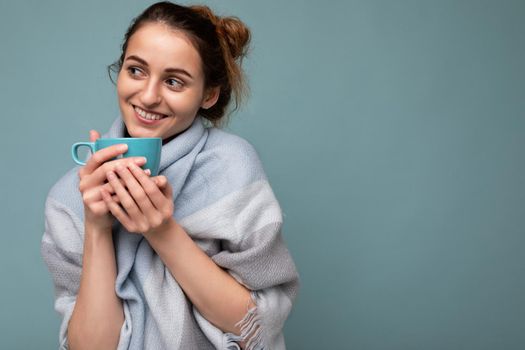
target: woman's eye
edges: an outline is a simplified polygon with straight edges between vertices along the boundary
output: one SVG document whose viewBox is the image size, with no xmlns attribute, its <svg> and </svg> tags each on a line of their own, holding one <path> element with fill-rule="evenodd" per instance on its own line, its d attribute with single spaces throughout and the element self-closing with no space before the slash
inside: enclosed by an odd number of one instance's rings
<svg viewBox="0 0 525 350">
<path fill-rule="evenodd" d="M 172 87 L 182 87 L 183 85 L 184 84 L 180 81 L 176 79 L 168 79 L 167 81 L 169 86 L 170 85 Z"/>
<path fill-rule="evenodd" d="M 128 67 L 127 69 L 130 74 L 130 75 L 135 76 L 139 75 L 140 69 L 139 69 L 136 67 Z"/>
</svg>

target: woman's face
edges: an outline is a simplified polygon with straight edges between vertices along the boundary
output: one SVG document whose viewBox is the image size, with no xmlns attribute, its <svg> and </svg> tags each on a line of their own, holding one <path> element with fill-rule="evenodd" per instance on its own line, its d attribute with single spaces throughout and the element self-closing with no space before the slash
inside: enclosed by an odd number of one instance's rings
<svg viewBox="0 0 525 350">
<path fill-rule="evenodd" d="M 160 137 L 164 140 L 183 131 L 191 125 L 200 107 L 209 108 L 215 103 L 218 97 L 218 88 L 205 92 L 201 59 L 199 54 L 184 33 L 171 30 L 166 26 L 158 23 L 148 23 L 133 34 L 129 40 L 123 63 L 117 79 L 117 92 L 121 114 L 130 136 L 135 137 Z"/>
</svg>

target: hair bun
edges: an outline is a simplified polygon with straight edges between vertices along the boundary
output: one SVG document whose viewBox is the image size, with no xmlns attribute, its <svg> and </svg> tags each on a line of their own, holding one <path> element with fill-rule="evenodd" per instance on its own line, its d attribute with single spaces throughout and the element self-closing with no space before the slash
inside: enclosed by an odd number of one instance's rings
<svg viewBox="0 0 525 350">
<path fill-rule="evenodd" d="M 235 59 L 246 56 L 251 36 L 249 30 L 239 18 L 232 16 L 228 17 L 220 17 L 217 24 L 216 23 L 218 33 L 226 42 L 233 58 Z"/>
<path fill-rule="evenodd" d="M 202 5 L 189 6 L 199 14 L 204 17 L 209 19 L 215 27 L 220 40 L 224 41 L 230 52 L 231 56 L 235 59 L 246 56 L 251 36 L 249 28 L 237 17 L 233 16 L 224 17 L 216 16 L 208 6 Z"/>
</svg>

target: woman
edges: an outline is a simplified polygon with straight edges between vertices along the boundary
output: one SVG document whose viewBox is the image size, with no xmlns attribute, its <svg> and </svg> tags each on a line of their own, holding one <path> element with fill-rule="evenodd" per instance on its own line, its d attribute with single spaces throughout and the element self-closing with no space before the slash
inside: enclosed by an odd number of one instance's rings
<svg viewBox="0 0 525 350">
<path fill-rule="evenodd" d="M 110 67 L 118 71 L 117 92 L 121 114 L 104 137 L 161 137 L 163 141 L 160 176 L 151 177 L 139 167 L 145 163 L 139 158 L 113 158 L 126 151 L 120 144 L 97 151 L 83 167 L 72 169 L 53 186 L 46 201 L 46 227 L 42 243 L 42 253 L 54 280 L 56 295 L 55 307 L 62 317 L 59 337 L 61 348 L 82 349 L 285 349 L 282 328 L 300 288 L 298 274 L 281 235 L 282 215 L 256 153 L 249 143 L 241 138 L 218 129 L 232 97 L 239 103 L 244 85 L 239 61 L 245 56 L 250 37 L 249 29 L 236 17 L 217 18 L 207 6 L 181 6 L 167 2 L 160 2 L 149 7 L 133 21 L 125 36 L 120 59 Z M 92 141 L 101 136 L 93 130 L 89 136 Z"/>
</svg>

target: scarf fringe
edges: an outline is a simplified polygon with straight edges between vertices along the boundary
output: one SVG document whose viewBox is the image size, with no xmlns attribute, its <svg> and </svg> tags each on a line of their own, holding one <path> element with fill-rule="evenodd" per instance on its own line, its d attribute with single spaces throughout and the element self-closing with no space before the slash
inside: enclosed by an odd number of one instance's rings
<svg viewBox="0 0 525 350">
<path fill-rule="evenodd" d="M 226 349 L 229 350 L 241 350 L 240 345 L 239 347 L 238 343 L 231 339 L 229 339 L 227 340 Z"/>
<path fill-rule="evenodd" d="M 240 327 L 241 333 L 239 337 L 231 333 L 227 334 L 227 344 L 226 346 L 227 350 L 242 350 L 238 344 L 238 341 L 247 342 L 244 350 L 263 350 L 263 337 L 261 317 L 257 314 L 257 305 L 248 311 L 242 320 L 235 324 L 236 327 Z"/>
</svg>

